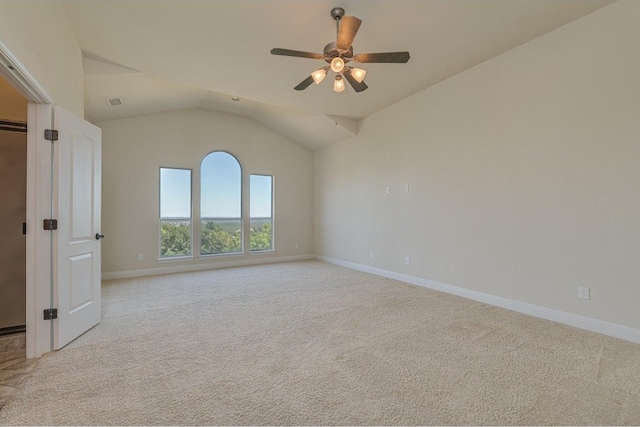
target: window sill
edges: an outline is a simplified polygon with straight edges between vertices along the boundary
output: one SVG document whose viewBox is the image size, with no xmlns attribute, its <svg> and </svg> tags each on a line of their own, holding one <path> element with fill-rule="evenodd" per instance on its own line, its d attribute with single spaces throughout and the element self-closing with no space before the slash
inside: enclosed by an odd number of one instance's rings
<svg viewBox="0 0 640 427">
<path fill-rule="evenodd" d="M 176 262 L 192 260 L 194 259 L 193 255 L 188 255 L 190 256 L 180 256 L 172 257 L 158 258 L 158 263 Z"/>
<path fill-rule="evenodd" d="M 242 252 L 227 253 L 219 254 L 205 254 L 194 257 L 193 255 L 187 256 L 178 256 L 174 257 L 158 258 L 157 263 L 165 263 L 180 262 L 197 260 L 209 260 L 214 259 L 234 257 L 255 256 L 274 254 L 276 253 L 276 249 L 270 249 L 268 250 L 256 250 L 250 251 L 246 253 Z"/>
<path fill-rule="evenodd" d="M 267 249 L 265 250 L 254 250 L 249 252 L 249 255 L 270 254 L 272 254 L 276 252 L 276 250 L 274 249 Z"/>
<path fill-rule="evenodd" d="M 200 259 L 213 259 L 217 258 L 236 257 L 242 256 L 245 254 L 242 252 L 233 252 L 235 253 L 230 253 L 210 254 L 202 254 L 197 257 Z"/>
</svg>

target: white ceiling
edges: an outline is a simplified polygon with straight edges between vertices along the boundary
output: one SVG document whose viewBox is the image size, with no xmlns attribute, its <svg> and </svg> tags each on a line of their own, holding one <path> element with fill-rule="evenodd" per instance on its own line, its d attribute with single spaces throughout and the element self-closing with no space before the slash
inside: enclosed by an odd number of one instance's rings
<svg viewBox="0 0 640 427">
<path fill-rule="evenodd" d="M 188 108 L 203 108 L 251 117 L 312 150 L 346 139 L 357 132 L 358 120 L 419 91 L 613 2 L 609 0 L 345 0 L 339 2 L 322 0 L 61 0 L 85 56 L 86 91 L 86 118 L 96 121 Z M 318 86 L 313 84 L 301 92 L 292 88 L 325 63 L 319 60 L 270 55 L 270 50 L 275 47 L 321 53 L 324 45 L 335 39 L 336 27 L 329 13 L 334 6 L 344 7 L 347 15 L 358 16 L 363 22 L 353 44 L 355 53 L 409 51 L 412 59 L 406 64 L 363 64 L 369 90 L 357 94 L 349 87 L 342 93 L 334 93 L 330 76 Z M 111 108 L 106 101 L 111 98 L 122 98 L 123 105 Z M 240 97 L 240 101 L 231 101 L 232 96 Z"/>
</svg>

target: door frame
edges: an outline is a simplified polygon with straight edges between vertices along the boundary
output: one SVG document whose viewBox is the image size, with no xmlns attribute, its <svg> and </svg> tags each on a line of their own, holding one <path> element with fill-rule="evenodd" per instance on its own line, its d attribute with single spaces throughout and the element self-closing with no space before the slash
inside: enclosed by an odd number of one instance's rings
<svg viewBox="0 0 640 427">
<path fill-rule="evenodd" d="M 7 46 L 0 39 L 0 74 L 29 101 L 28 107 L 27 132 L 27 206 L 26 219 L 27 223 L 26 246 L 26 354 L 27 358 L 39 357 L 53 349 L 53 322 L 45 321 L 42 314 L 44 309 L 52 306 L 52 240 L 51 231 L 43 231 L 41 224 L 43 219 L 50 218 L 52 206 L 52 144 L 44 139 L 44 133 L 40 131 L 51 127 L 52 121 L 53 99 L 29 72 Z"/>
</svg>

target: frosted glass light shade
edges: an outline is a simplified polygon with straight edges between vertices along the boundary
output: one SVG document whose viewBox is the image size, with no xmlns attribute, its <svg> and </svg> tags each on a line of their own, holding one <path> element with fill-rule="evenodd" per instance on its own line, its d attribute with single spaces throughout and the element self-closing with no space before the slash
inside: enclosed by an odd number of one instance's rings
<svg viewBox="0 0 640 427">
<path fill-rule="evenodd" d="M 366 74 L 366 70 L 358 68 L 352 68 L 351 71 L 351 75 L 358 83 L 362 83 Z"/>
<path fill-rule="evenodd" d="M 334 91 L 339 92 L 341 92 L 345 90 L 345 86 L 344 81 L 341 75 L 337 75 L 334 82 Z"/>
<path fill-rule="evenodd" d="M 335 57 L 331 62 L 331 68 L 334 72 L 338 73 L 342 71 L 344 68 L 345 64 L 343 59 L 339 57 Z"/>
<path fill-rule="evenodd" d="M 326 71 L 323 67 L 311 73 L 311 75 L 315 83 L 316 84 L 317 84 L 321 83 L 326 76 Z"/>
</svg>

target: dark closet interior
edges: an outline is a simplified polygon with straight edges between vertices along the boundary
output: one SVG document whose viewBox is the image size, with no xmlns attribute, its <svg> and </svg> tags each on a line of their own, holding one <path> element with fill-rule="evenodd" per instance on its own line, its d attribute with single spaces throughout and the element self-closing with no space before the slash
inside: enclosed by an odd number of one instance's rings
<svg viewBox="0 0 640 427">
<path fill-rule="evenodd" d="M 0 278 L 0 336 L 24 332 L 26 320 L 26 193 L 27 179 L 27 130 L 26 117 L 27 101 L 5 80 L 0 77 Z"/>
</svg>

